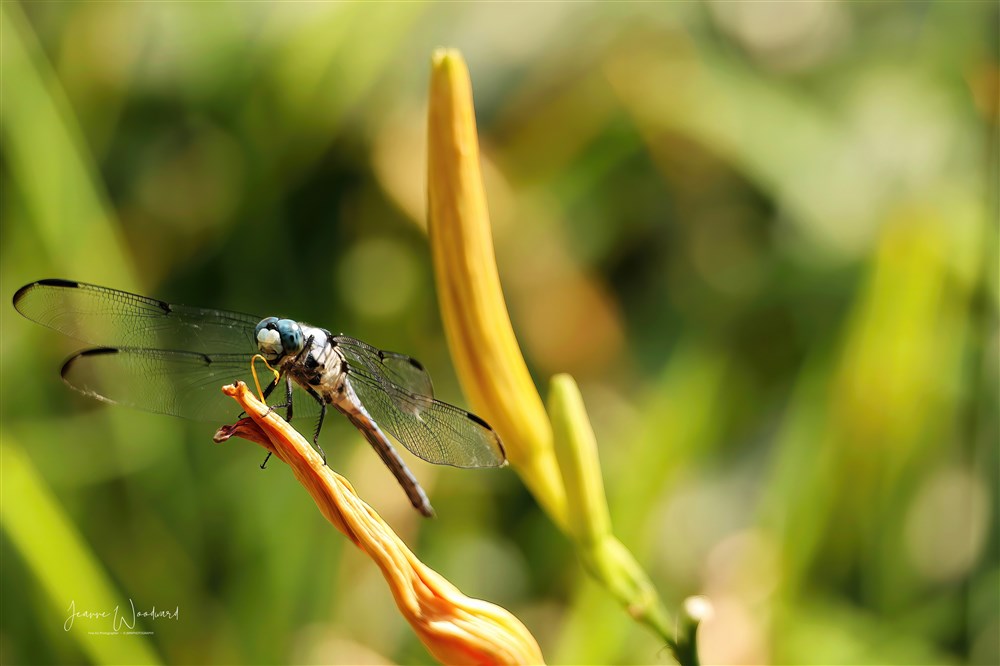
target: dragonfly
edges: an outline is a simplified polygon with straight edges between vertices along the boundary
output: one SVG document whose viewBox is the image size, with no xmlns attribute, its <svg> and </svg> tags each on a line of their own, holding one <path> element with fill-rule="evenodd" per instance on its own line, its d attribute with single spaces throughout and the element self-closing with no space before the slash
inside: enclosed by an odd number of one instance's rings
<svg viewBox="0 0 1000 666">
<path fill-rule="evenodd" d="M 72 388 L 92 398 L 145 411 L 219 423 L 232 421 L 233 401 L 221 393 L 220 386 L 240 380 L 252 385 L 251 358 L 261 354 L 279 374 L 264 391 L 265 400 L 283 382 L 284 402 L 273 407 L 285 409 L 286 420 L 291 421 L 293 414 L 317 418 L 312 444 L 322 453 L 318 440 L 326 413 L 331 407 L 345 416 L 361 433 L 400 483 L 412 505 L 426 517 L 434 514 L 428 497 L 385 433 L 415 455 L 427 462 L 465 468 L 501 467 L 507 463 L 504 448 L 496 432 L 483 419 L 463 409 L 434 398 L 431 379 L 421 363 L 407 355 L 382 350 L 354 338 L 291 319 L 180 305 L 110 288 L 62 279 L 44 279 L 23 286 L 13 296 L 13 305 L 20 315 L 94 347 L 74 353 L 62 366 L 61 378 Z"/>
</svg>

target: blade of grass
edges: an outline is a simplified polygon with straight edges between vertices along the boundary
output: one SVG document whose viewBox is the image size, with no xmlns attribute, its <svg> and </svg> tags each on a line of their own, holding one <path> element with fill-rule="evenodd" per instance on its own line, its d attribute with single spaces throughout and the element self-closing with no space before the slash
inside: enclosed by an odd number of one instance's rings
<svg viewBox="0 0 1000 666">
<path fill-rule="evenodd" d="M 53 264 L 68 276 L 132 288 L 130 277 L 133 273 L 123 242 L 115 227 L 83 139 L 63 92 L 48 64 L 21 9 L 14 3 L 3 3 L 0 7 L 0 37 L 3 61 L 2 110 L 0 114 L 0 134 L 3 140 L 5 157 L 33 226 L 37 231 Z"/>
<path fill-rule="evenodd" d="M 70 601 L 75 602 L 78 609 L 112 610 L 128 597 L 118 592 L 83 537 L 76 529 L 59 502 L 20 447 L 5 432 L 0 455 L 3 471 L 3 484 L 0 496 L 0 522 L 14 547 L 21 553 L 27 567 L 35 577 L 52 609 L 51 620 L 62 624 L 68 615 Z M 92 661 L 102 664 L 158 664 L 160 660 L 150 642 L 141 635 L 118 636 L 116 641 L 78 627 L 66 632 Z"/>
</svg>

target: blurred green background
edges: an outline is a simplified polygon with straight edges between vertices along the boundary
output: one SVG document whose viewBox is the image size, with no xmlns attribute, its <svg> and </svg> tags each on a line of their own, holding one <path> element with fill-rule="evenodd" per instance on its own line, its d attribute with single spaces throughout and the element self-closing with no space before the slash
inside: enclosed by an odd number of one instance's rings
<svg viewBox="0 0 1000 666">
<path fill-rule="evenodd" d="M 173 301 L 303 319 L 422 359 L 445 399 L 462 404 L 438 316 L 424 225 L 426 89 L 431 51 L 439 45 L 461 48 L 471 69 L 501 276 L 517 334 L 543 395 L 553 372 L 569 371 L 580 381 L 597 433 L 616 533 L 638 555 L 671 609 L 689 594 L 708 594 L 716 612 L 701 632 L 702 659 L 711 663 L 1000 663 L 998 536 L 997 5 L 967 2 L 528 4 L 6 3 L 2 5 L 2 314 L 2 662 L 327 663 L 427 663 L 431 659 L 398 614 L 377 569 L 320 517 L 309 497 L 277 462 L 261 473 L 258 447 L 211 443 L 213 427 L 101 406 L 67 390 L 57 376 L 61 360 L 81 346 L 20 318 L 8 303 L 16 287 L 42 277 L 63 277 L 131 289 Z M 550 663 L 669 663 L 669 652 L 582 572 L 570 545 L 539 511 L 513 472 L 440 469 L 408 458 L 440 514 L 422 521 L 358 434 L 334 418 L 323 435 L 331 461 L 429 563 L 467 593 L 505 605 L 529 625 Z M 179 619 L 144 623 L 151 636 L 98 636 L 96 619 L 63 630 L 68 608 L 106 610 L 131 599 L 140 608 L 179 608 Z"/>
</svg>

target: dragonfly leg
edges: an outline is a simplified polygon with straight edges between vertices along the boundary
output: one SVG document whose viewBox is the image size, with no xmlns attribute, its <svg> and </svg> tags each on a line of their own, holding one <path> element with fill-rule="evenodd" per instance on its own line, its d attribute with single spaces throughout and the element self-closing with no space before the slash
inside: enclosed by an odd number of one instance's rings
<svg viewBox="0 0 1000 666">
<path fill-rule="evenodd" d="M 286 421 L 290 422 L 292 417 L 292 388 L 291 379 L 286 376 L 286 401 L 284 405 L 269 406 L 268 414 L 277 409 L 284 407 L 286 408 Z M 264 391 L 263 396 L 265 400 L 276 387 L 279 380 L 275 378 Z M 260 466 L 261 469 L 266 469 L 266 465 L 272 454 L 269 452 Z"/>
<path fill-rule="evenodd" d="M 325 465 L 326 463 L 326 456 L 325 452 L 318 441 L 323 422 L 327 411 L 327 403 L 320 401 L 321 409 L 313 437 L 313 446 L 318 450 L 322 457 Z"/>
<path fill-rule="evenodd" d="M 265 402 L 276 387 L 279 380 L 279 378 L 274 378 L 271 382 L 263 391 L 262 396 Z M 241 419 L 246 416 L 246 412 L 242 411 L 237 418 Z M 281 407 L 281 404 L 275 407 L 271 407 L 269 411 L 274 411 L 272 410 L 278 407 Z"/>
<path fill-rule="evenodd" d="M 312 344 L 315 338 L 315 335 L 310 335 L 306 340 L 301 351 L 296 355 L 294 362 L 297 364 L 303 362 L 304 357 L 308 354 L 312 347 Z"/>
<path fill-rule="evenodd" d="M 269 413 L 277 409 L 286 408 L 285 420 L 290 423 L 292 419 L 293 411 L 293 389 L 291 377 L 286 374 L 285 381 L 285 403 L 269 407 Z M 314 336 L 310 336 L 307 340 L 302 351 L 295 357 L 295 363 L 300 363 L 304 354 L 311 348 Z M 277 385 L 280 377 L 276 377 L 264 391 L 263 396 L 265 401 Z"/>
<path fill-rule="evenodd" d="M 262 397 L 266 401 L 277 385 L 279 378 L 275 377 L 264 390 Z M 260 468 L 264 470 L 272 454 L 269 451 L 262 463 L 261 462 Z M 279 406 L 274 407 L 269 407 L 269 413 Z M 240 417 L 241 418 L 245 416 L 246 412 L 241 412 Z"/>
<path fill-rule="evenodd" d="M 286 409 L 285 421 L 291 422 L 292 416 L 292 409 L 293 399 L 291 378 L 286 375 L 286 380 L 285 402 L 275 405 L 270 405 L 267 414 L 282 408 Z M 277 385 L 278 379 L 275 379 L 265 390 L 263 396 L 266 400 Z"/>
<path fill-rule="evenodd" d="M 291 378 L 286 375 L 286 400 L 285 404 L 286 408 L 286 415 L 285 420 L 290 423 L 292 419 L 293 409 L 293 396 L 292 392 L 293 390 Z"/>
<path fill-rule="evenodd" d="M 318 442 L 319 437 L 327 409 L 328 405 L 315 390 L 310 387 L 304 387 L 308 394 L 316 400 L 320 405 L 321 410 L 317 424 L 314 432 L 313 445 L 321 455 L 325 466 L 327 461 L 327 457 L 325 452 L 322 447 Z"/>
<path fill-rule="evenodd" d="M 276 387 L 279 380 L 279 378 L 277 377 L 270 382 L 263 392 L 263 397 L 266 401 L 267 399 Z"/>
</svg>

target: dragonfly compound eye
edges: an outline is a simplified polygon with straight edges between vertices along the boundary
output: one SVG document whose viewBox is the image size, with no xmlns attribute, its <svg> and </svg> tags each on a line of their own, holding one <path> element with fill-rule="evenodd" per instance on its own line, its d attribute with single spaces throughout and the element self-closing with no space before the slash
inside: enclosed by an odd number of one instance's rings
<svg viewBox="0 0 1000 666">
<path fill-rule="evenodd" d="M 302 350 L 304 343 L 302 331 L 297 322 L 289 319 L 283 319 L 276 322 L 277 330 L 280 335 L 280 340 L 281 346 L 285 354 L 296 354 Z"/>
<path fill-rule="evenodd" d="M 278 319 L 275 317 L 268 317 L 256 325 L 255 332 L 255 337 L 257 341 L 259 350 L 266 355 L 281 356 L 283 353 L 281 339 L 277 326 Z"/>
</svg>

